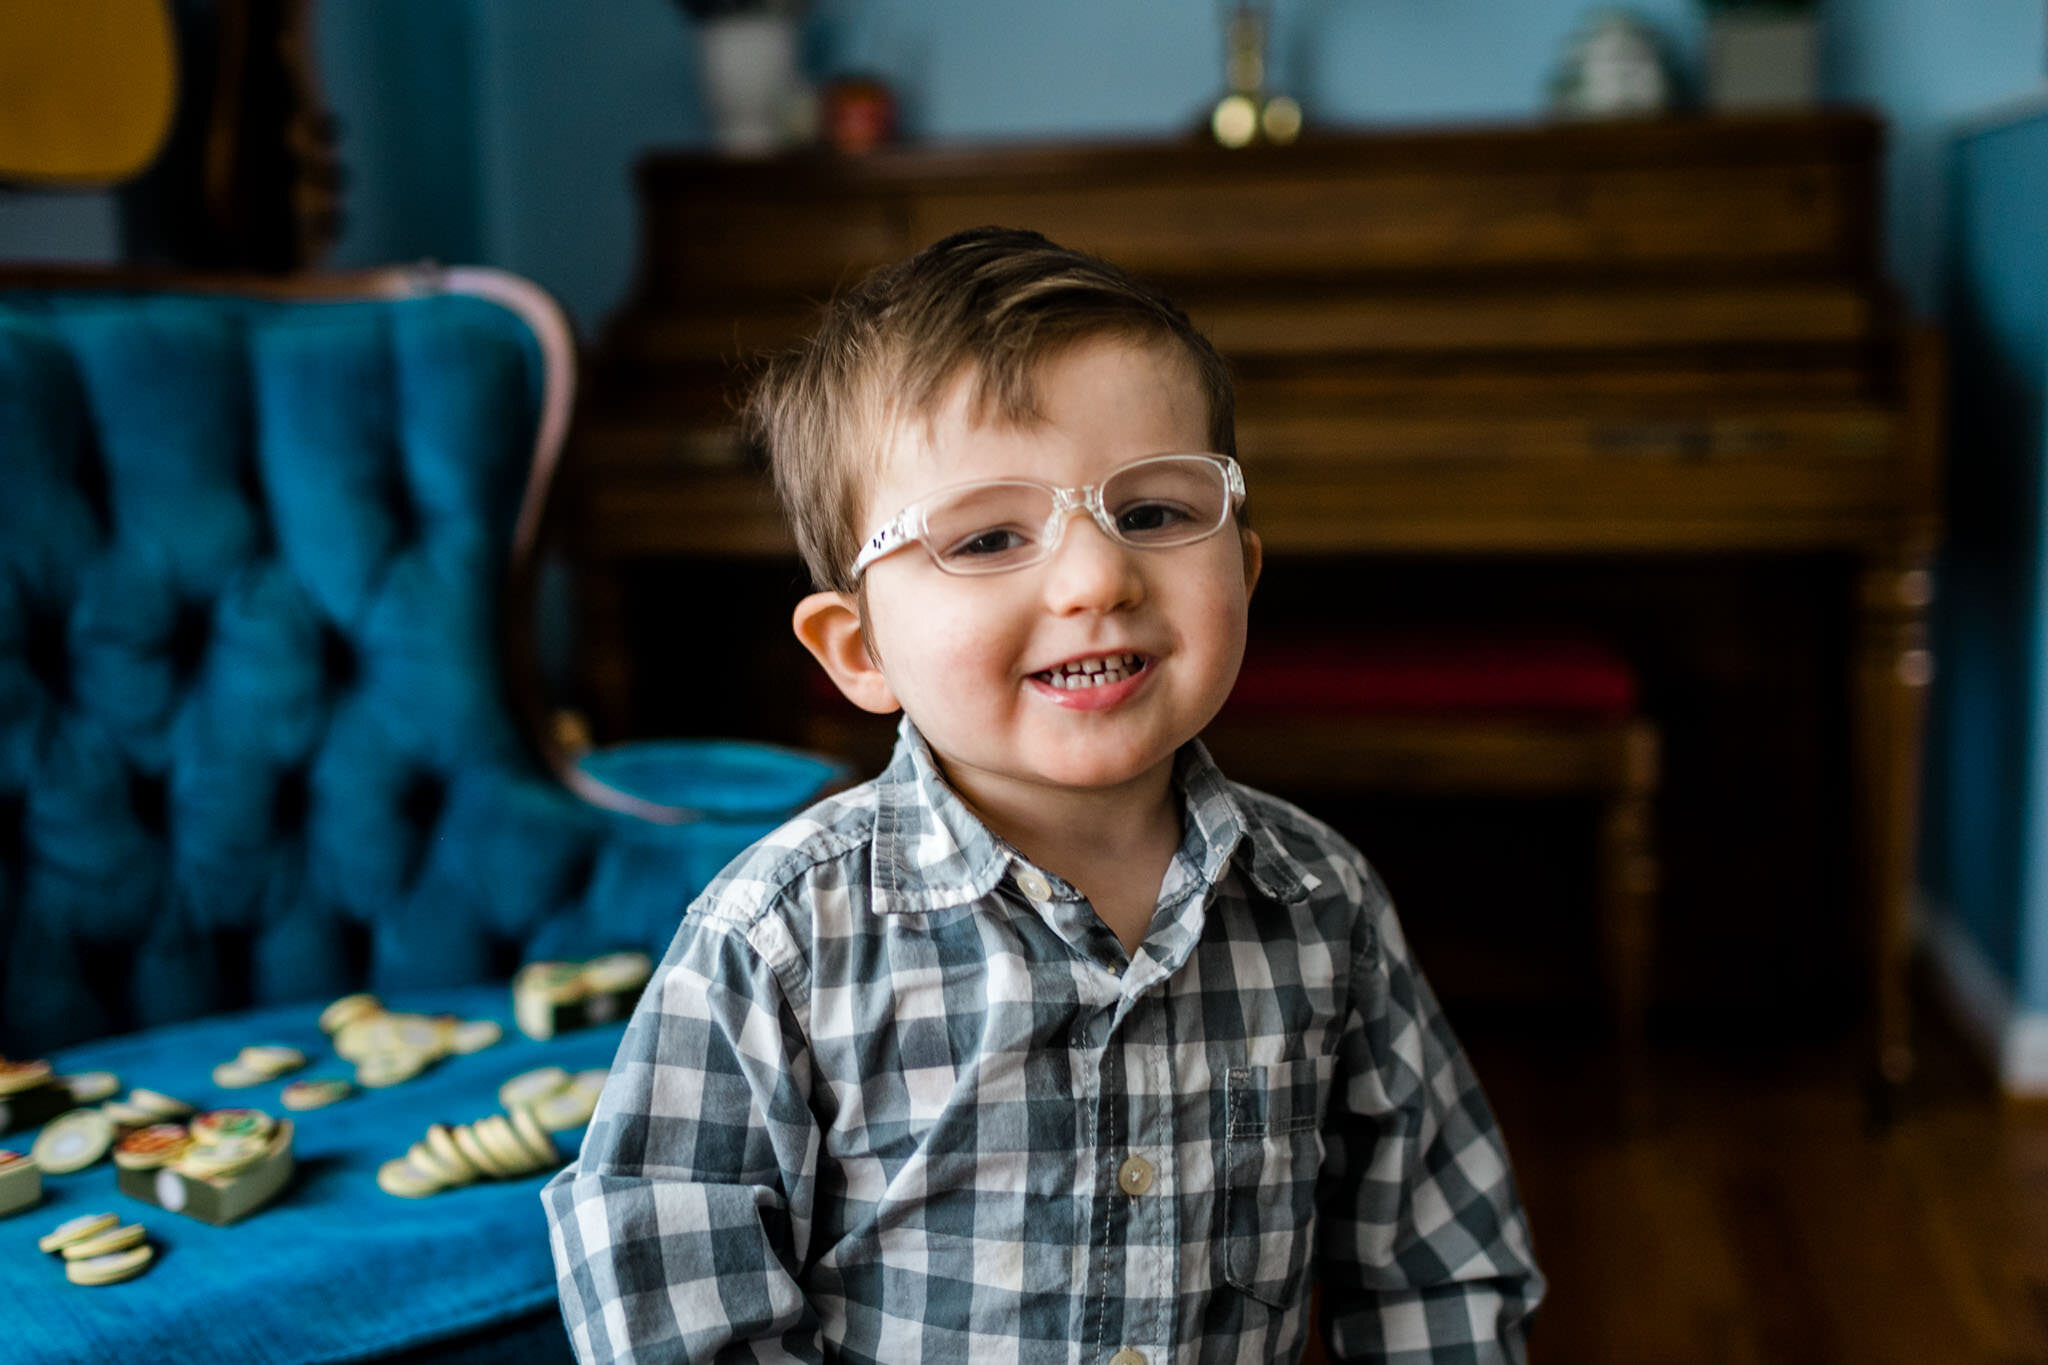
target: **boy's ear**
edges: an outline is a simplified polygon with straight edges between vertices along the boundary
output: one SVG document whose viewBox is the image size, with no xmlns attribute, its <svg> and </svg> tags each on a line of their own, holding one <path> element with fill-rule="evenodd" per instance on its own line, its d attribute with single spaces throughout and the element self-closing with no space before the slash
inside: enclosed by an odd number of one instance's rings
<svg viewBox="0 0 2048 1365">
<path fill-rule="evenodd" d="M 1247 597 L 1252 596 L 1262 571 L 1263 559 L 1262 541 L 1256 532 L 1247 529 L 1241 532 L 1241 544 L 1246 582 Z"/>
<path fill-rule="evenodd" d="M 795 608 L 791 625 L 797 638 L 820 663 L 842 693 L 859 708 L 879 715 L 901 709 L 892 689 L 868 649 L 855 600 L 848 594 L 818 591 L 802 599 Z"/>
</svg>

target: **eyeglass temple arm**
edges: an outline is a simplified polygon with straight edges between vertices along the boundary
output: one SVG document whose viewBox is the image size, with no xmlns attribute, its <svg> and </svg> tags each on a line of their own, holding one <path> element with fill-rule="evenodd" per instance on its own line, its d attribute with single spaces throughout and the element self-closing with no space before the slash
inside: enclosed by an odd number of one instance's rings
<svg viewBox="0 0 2048 1365">
<path fill-rule="evenodd" d="M 907 509 L 877 531 L 866 541 L 853 563 L 851 573 L 856 579 L 872 563 L 900 548 L 913 538 L 910 531 L 911 509 Z"/>
</svg>

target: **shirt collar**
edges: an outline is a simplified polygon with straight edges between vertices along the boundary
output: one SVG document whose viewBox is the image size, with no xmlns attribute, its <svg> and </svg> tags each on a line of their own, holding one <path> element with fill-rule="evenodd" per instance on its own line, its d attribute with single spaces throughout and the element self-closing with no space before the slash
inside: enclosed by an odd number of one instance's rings
<svg viewBox="0 0 2048 1365">
<path fill-rule="evenodd" d="M 926 741 L 905 715 L 891 761 L 875 782 L 876 816 L 871 865 L 870 905 L 878 914 L 931 912 L 969 904 L 984 898 L 1024 860 L 1018 852 L 990 831 L 946 782 Z M 1224 777 L 1200 741 L 1192 739 L 1175 756 L 1175 782 L 1184 802 L 1182 855 L 1206 887 L 1217 884 L 1235 860 L 1260 892 L 1277 901 L 1301 900 L 1316 884 L 1284 847 L 1277 834 Z"/>
<path fill-rule="evenodd" d="M 1212 885 L 1222 878 L 1230 860 L 1238 861 L 1255 887 L 1268 898 L 1288 903 L 1302 899 L 1317 883 L 1288 851 L 1268 821 L 1249 807 L 1236 787 L 1226 779 L 1198 738 L 1183 745 L 1176 756 L 1175 781 L 1184 801 L 1182 854 L 1195 863 L 1203 882 Z"/>
<path fill-rule="evenodd" d="M 876 819 L 873 839 L 870 904 L 877 913 L 915 913 L 941 910 L 974 902 L 988 895 L 1005 875 L 1013 855 L 947 784 L 925 740 L 906 714 L 899 726 L 897 743 L 889 764 L 875 782 Z"/>
</svg>

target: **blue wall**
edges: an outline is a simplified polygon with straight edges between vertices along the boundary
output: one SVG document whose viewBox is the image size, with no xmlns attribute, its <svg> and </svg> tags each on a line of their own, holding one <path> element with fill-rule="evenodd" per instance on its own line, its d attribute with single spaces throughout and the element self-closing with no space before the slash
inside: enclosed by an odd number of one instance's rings
<svg viewBox="0 0 2048 1365">
<path fill-rule="evenodd" d="M 1890 123 L 1892 152 L 1887 190 L 1887 229 L 1892 270 L 1922 313 L 1934 315 L 1943 307 L 1942 275 L 1945 258 L 1948 156 L 1955 121 L 2042 87 L 2048 31 L 2042 0 L 1822 0 L 1824 85 L 1832 97 L 1880 107 Z"/>
<path fill-rule="evenodd" d="M 2048 111 L 1999 120 L 1954 139 L 1946 300 L 1953 359 L 1950 518 L 1937 649 L 1942 667 L 1931 722 L 1925 879 L 1930 898 L 1953 915 L 2010 984 L 2021 1010 L 2048 1012 L 2048 731 L 2040 712 L 2048 632 L 2041 588 L 2048 547 L 2042 536 L 2044 396 L 2048 396 Z"/>
<path fill-rule="evenodd" d="M 994 0 L 840 0 L 820 7 L 822 69 L 875 68 L 912 95 L 910 125 L 922 136 L 961 139 L 1171 134 L 1203 120 L 1221 82 L 1223 4 L 1152 0 L 1040 0 L 1029 23 L 1018 22 L 1016 5 Z M 1520 118 L 1539 113 L 1549 75 L 1589 8 L 1584 0 L 1276 0 L 1271 44 L 1274 82 L 1300 97 L 1312 117 L 1331 123 L 1402 123 Z M 1696 67 L 1701 18 L 1692 0 L 1642 0 L 1633 9 L 1658 27 L 1681 70 Z"/>
<path fill-rule="evenodd" d="M 538 280 L 558 294 L 587 334 L 627 291 L 637 253 L 637 212 L 632 191 L 632 163 L 648 147 L 703 144 L 708 130 L 697 97 L 689 25 L 669 0 L 617 0 L 569 6 L 557 0 L 475 0 L 483 231 L 490 260 Z"/>
<path fill-rule="evenodd" d="M 430 258 L 452 263 L 482 260 L 488 255 L 479 219 L 483 204 L 477 143 L 479 95 L 470 0 L 343 0 L 316 7 L 316 41 L 321 83 L 336 112 L 341 158 L 346 168 L 343 201 L 346 217 L 335 264 L 379 264 L 395 260 Z"/>
</svg>

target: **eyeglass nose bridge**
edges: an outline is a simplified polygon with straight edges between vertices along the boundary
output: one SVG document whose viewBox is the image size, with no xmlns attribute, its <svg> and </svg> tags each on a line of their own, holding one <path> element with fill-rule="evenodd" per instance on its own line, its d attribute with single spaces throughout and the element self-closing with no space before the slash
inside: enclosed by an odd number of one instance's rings
<svg viewBox="0 0 2048 1365">
<path fill-rule="evenodd" d="M 1043 537 L 1043 556 L 1049 556 L 1058 549 L 1071 514 L 1085 511 L 1112 543 L 1122 546 L 1128 544 L 1119 533 L 1102 499 L 1101 483 L 1068 488 L 1052 488 L 1053 504 Z"/>
</svg>

